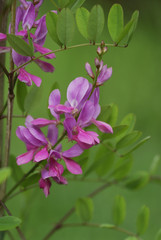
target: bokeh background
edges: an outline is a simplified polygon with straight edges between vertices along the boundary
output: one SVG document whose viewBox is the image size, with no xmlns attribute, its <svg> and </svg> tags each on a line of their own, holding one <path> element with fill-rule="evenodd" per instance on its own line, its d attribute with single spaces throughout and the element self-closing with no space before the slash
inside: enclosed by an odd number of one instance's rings
<svg viewBox="0 0 161 240">
<path fill-rule="evenodd" d="M 133 38 L 128 48 L 109 48 L 108 52 L 104 58 L 104 62 L 113 67 L 113 74 L 111 79 L 101 89 L 101 104 L 116 103 L 119 108 L 119 117 L 120 121 L 127 113 L 135 113 L 137 120 L 135 128 L 143 132 L 143 137 L 151 135 L 151 140 L 135 152 L 134 157 L 134 169 L 137 170 L 149 169 L 153 157 L 161 152 L 161 129 L 160 125 L 161 117 L 160 105 L 161 99 L 161 24 L 161 1 L 157 0 L 135 1 L 118 0 L 117 3 L 121 3 L 124 9 L 125 21 L 129 20 L 133 11 L 137 9 L 140 11 L 140 16 L 138 26 Z M 53 183 L 50 196 L 46 199 L 42 191 L 38 188 L 29 191 L 7 202 L 7 204 L 13 215 L 22 217 L 23 221 L 22 227 L 27 238 L 31 240 L 40 240 L 62 216 L 74 205 L 77 198 L 85 196 L 101 184 L 97 183 L 86 183 L 75 181 L 69 181 L 68 186 L 61 186 Z M 120 194 L 125 197 L 127 204 L 127 217 L 122 227 L 135 232 L 136 228 L 136 216 L 143 203 L 150 207 L 150 226 L 144 236 L 145 240 L 153 240 L 156 232 L 161 226 L 161 186 L 150 182 L 145 188 L 138 191 L 131 191 L 115 186 L 109 188 L 104 191 L 94 199 L 95 208 L 93 222 L 100 223 L 112 223 L 112 205 L 115 195 Z M 43 72 L 34 63 L 27 68 L 32 73 L 39 76 L 43 79 L 42 85 L 37 94 L 37 101 L 32 105 L 31 114 L 34 117 L 47 117 L 48 112 L 47 108 L 49 94 L 55 81 L 59 84 L 62 95 L 62 103 L 66 98 L 66 90 L 69 83 L 75 78 L 79 76 L 86 76 L 84 65 L 88 60 L 94 67 L 94 59 L 96 55 L 96 47 L 86 47 L 61 52 L 56 55 L 56 60 L 52 60 L 56 70 L 53 74 Z M 100 239 L 104 240 L 125 239 L 126 235 L 111 230 L 79 227 L 81 228 L 65 228 L 55 234 L 51 239 L 64 240 L 80 240 L 84 239 L 93 240 Z M 24 119 L 14 119 L 13 123 L 11 153 L 16 156 L 23 153 L 25 150 L 24 144 L 16 137 L 15 132 L 18 125 L 24 125 Z M 87 0 L 84 6 L 90 10 L 94 4 L 102 4 L 106 17 L 106 23 L 109 9 L 115 1 L 110 1 Z M 40 15 L 54 8 L 50 0 L 45 0 L 41 10 Z M 47 41 L 45 46 L 53 50 L 59 47 L 48 36 Z M 77 31 L 72 44 L 86 42 Z M 109 44 L 111 40 L 107 32 L 107 28 L 105 25 L 104 41 Z M 79 220 L 75 214 L 69 220 L 69 222 L 78 222 Z M 14 114 L 20 114 L 17 104 L 15 99 Z M 10 179 L 9 187 L 13 185 L 14 181 Z M 23 166 L 24 171 L 31 167 L 29 166 Z M 19 239 L 17 233 L 13 231 L 17 239 Z M 158 171 L 158 175 L 160 174 L 161 166 Z M 8 240 L 7 234 L 4 240 Z"/>
</svg>

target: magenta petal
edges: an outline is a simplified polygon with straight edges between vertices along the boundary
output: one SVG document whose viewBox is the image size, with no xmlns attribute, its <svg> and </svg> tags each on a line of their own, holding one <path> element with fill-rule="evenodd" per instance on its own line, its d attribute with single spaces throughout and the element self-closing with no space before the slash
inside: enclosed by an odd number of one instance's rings
<svg viewBox="0 0 161 240">
<path fill-rule="evenodd" d="M 22 68 L 19 70 L 20 72 L 19 76 L 18 74 L 18 79 L 23 82 L 24 82 L 29 86 L 33 85 L 32 84 L 32 80 L 38 87 L 41 85 L 41 81 L 42 81 L 40 78 L 29 73 L 25 70 Z"/>
<path fill-rule="evenodd" d="M 83 152 L 83 149 L 77 144 L 75 144 L 75 145 L 66 151 L 65 151 L 62 153 L 64 157 L 67 157 L 68 158 L 80 156 Z"/>
<path fill-rule="evenodd" d="M 44 44 L 46 37 L 48 30 L 47 32 L 46 21 L 46 16 L 42 16 L 40 20 L 36 21 L 37 23 L 37 28 L 35 32 L 35 38 L 36 36 L 35 42 L 40 45 L 42 46 Z"/>
<path fill-rule="evenodd" d="M 40 142 L 42 143 L 40 144 L 46 145 L 48 142 L 45 137 L 41 130 L 37 128 L 33 127 L 29 127 L 28 130 L 34 138 L 38 140 Z"/>
<path fill-rule="evenodd" d="M 77 137 L 79 141 L 90 145 L 94 143 L 93 138 L 94 137 L 92 137 L 87 133 L 89 132 L 85 132 L 83 129 L 79 128 L 79 131 Z"/>
<path fill-rule="evenodd" d="M 5 53 L 10 52 L 11 48 L 9 47 L 0 47 L 0 54 L 3 53 Z"/>
<path fill-rule="evenodd" d="M 22 23 L 23 29 L 31 29 L 34 23 L 35 19 L 35 9 L 34 5 L 30 2 L 29 1 L 28 8 L 25 12 L 25 14 L 23 18 L 23 22 Z"/>
<path fill-rule="evenodd" d="M 79 117 L 77 123 L 78 121 L 79 126 L 83 127 L 84 126 L 90 122 L 93 116 L 94 112 L 95 111 L 94 106 L 92 102 L 88 100 L 84 105 L 81 112 L 80 113 Z"/>
<path fill-rule="evenodd" d="M 89 87 L 89 83 L 88 80 L 82 77 L 79 77 L 77 78 L 70 83 L 67 90 L 67 97 L 68 101 L 72 107 L 76 108 L 80 103 L 82 99 L 83 99 L 87 92 Z"/>
<path fill-rule="evenodd" d="M 35 61 L 41 69 L 45 72 L 54 72 L 55 69 L 52 64 L 46 62 L 38 59 L 36 60 Z"/>
<path fill-rule="evenodd" d="M 51 185 L 51 183 L 49 179 L 45 179 L 45 180 L 41 178 L 39 181 L 39 185 L 42 190 L 43 188 L 44 193 L 46 197 L 48 196 L 50 192 L 49 192 Z"/>
<path fill-rule="evenodd" d="M 56 89 L 52 91 L 49 97 L 49 106 L 55 106 L 59 104 L 60 104 L 61 97 L 60 92 L 58 89 Z M 56 114 L 53 108 L 50 108 L 50 111 L 53 116 L 57 119 L 59 120 L 60 118 L 58 114 Z"/>
<path fill-rule="evenodd" d="M 101 85 L 111 77 L 112 73 L 112 67 L 108 68 L 107 69 L 107 65 L 104 65 L 97 79 L 97 86 Z"/>
<path fill-rule="evenodd" d="M 24 126 L 20 126 L 16 129 L 16 133 L 17 137 L 27 145 L 31 145 L 29 146 L 33 145 L 31 146 L 35 147 L 35 145 L 31 144 L 31 142 L 25 137 L 24 132 L 26 128 Z"/>
<path fill-rule="evenodd" d="M 45 54 L 51 52 L 51 50 L 47 48 L 45 48 L 41 46 L 38 44 L 34 43 L 34 46 L 36 50 L 42 54 Z M 50 59 L 56 58 L 56 57 L 54 53 L 50 53 L 49 55 L 44 56 L 45 58 Z"/>
<path fill-rule="evenodd" d="M 31 123 L 33 123 L 31 124 L 38 127 L 42 127 L 52 124 L 56 124 L 56 120 L 50 120 L 42 118 L 36 118 L 38 119 L 34 119 Z"/>
<path fill-rule="evenodd" d="M 64 158 L 63 156 L 63 159 L 65 162 L 67 168 L 69 172 L 73 173 L 71 174 L 77 174 L 75 175 L 82 174 L 82 170 L 79 164 L 74 161 L 74 160 L 68 158 Z"/>
<path fill-rule="evenodd" d="M 24 136 L 27 140 L 29 143 L 30 144 L 31 144 L 36 147 L 39 147 L 43 144 L 45 143 L 43 142 L 37 138 L 36 137 L 32 132 L 31 129 L 32 129 L 34 128 L 30 128 L 30 130 L 30 132 L 28 128 L 24 128 L 23 132 Z"/>
<path fill-rule="evenodd" d="M 94 120 L 93 118 L 91 122 L 97 126 L 100 131 L 107 133 L 113 133 L 113 131 L 112 127 L 108 124 L 104 122 L 95 120 L 95 118 Z"/>
<path fill-rule="evenodd" d="M 0 33 L 0 41 L 5 40 L 7 39 L 7 35 L 2 33 Z"/>
<path fill-rule="evenodd" d="M 85 68 L 89 76 L 93 79 L 95 78 L 95 77 L 90 64 L 88 62 L 85 64 Z"/>
<path fill-rule="evenodd" d="M 73 133 L 73 129 L 76 125 L 76 120 L 75 119 L 71 117 L 72 118 L 66 118 L 63 123 L 64 124 L 64 128 L 67 130 L 68 136 L 71 140 L 73 135 L 72 131 Z"/>
<path fill-rule="evenodd" d="M 30 115 L 29 114 L 26 118 L 25 123 L 26 127 L 31 127 L 32 125 L 32 123 L 31 122 L 35 119 Z"/>
<path fill-rule="evenodd" d="M 35 154 L 34 159 L 35 162 L 39 162 L 48 158 L 49 154 L 47 150 L 47 147 L 46 147 L 42 149 Z"/>
<path fill-rule="evenodd" d="M 56 144 L 58 137 L 58 128 L 53 124 L 51 125 L 49 125 L 48 129 L 48 133 L 47 137 L 50 142 L 53 146 Z"/>
<path fill-rule="evenodd" d="M 18 156 L 16 159 L 17 159 L 17 165 L 20 165 L 25 164 L 31 161 L 33 158 L 35 150 L 32 150 L 28 151 L 28 152 Z"/>
<path fill-rule="evenodd" d="M 49 105 L 49 108 L 53 108 L 56 113 L 58 114 L 69 113 L 73 113 L 71 112 L 75 109 L 72 107 L 68 107 L 64 105 L 60 104 L 57 105 L 53 107 L 53 106 L 50 107 Z"/>
</svg>

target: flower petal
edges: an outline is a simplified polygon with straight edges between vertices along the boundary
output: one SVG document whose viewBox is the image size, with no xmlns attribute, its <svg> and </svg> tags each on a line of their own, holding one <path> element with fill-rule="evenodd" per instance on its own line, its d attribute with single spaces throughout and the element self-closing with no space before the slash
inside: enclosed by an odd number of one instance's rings
<svg viewBox="0 0 161 240">
<path fill-rule="evenodd" d="M 70 83 L 67 90 L 67 97 L 68 101 L 72 107 L 77 108 L 81 101 L 84 97 L 85 96 L 87 91 L 88 91 L 89 85 L 89 84 L 88 80 L 82 77 L 79 77 L 77 78 Z"/>
<path fill-rule="evenodd" d="M 58 128 L 53 124 L 51 125 L 49 125 L 48 129 L 48 133 L 47 137 L 52 145 L 54 146 L 56 144 L 58 137 Z"/>
<path fill-rule="evenodd" d="M 28 4 L 28 7 L 26 11 L 25 10 L 25 15 L 24 15 L 22 23 L 23 29 L 27 30 L 28 29 L 30 30 L 32 27 L 34 23 L 36 15 L 35 17 L 35 9 L 34 5 L 30 2 Z"/>
<path fill-rule="evenodd" d="M 31 124 L 37 127 L 42 127 L 52 124 L 56 124 L 56 120 L 50 120 L 42 118 L 36 118 L 38 119 L 34 119 L 31 123 L 33 123 Z"/>
<path fill-rule="evenodd" d="M 25 164 L 31 161 L 33 158 L 35 150 L 32 150 L 28 151 L 28 152 L 18 156 L 16 159 L 17 159 L 17 165 L 20 165 Z"/>
<path fill-rule="evenodd" d="M 41 178 L 39 181 L 39 185 L 41 189 L 42 188 L 46 197 L 48 196 L 50 192 L 49 192 L 51 185 L 51 183 L 49 179 L 45 179 L 45 180 Z"/>
<path fill-rule="evenodd" d="M 62 154 L 63 156 L 68 158 L 80 156 L 83 152 L 83 149 L 77 144 L 75 144 L 75 145 L 71 147 L 71 148 L 66 151 L 65 150 Z"/>
<path fill-rule="evenodd" d="M 47 147 L 46 147 L 42 149 L 35 154 L 34 159 L 35 162 L 39 162 L 48 158 L 49 154 L 47 150 Z"/>
<path fill-rule="evenodd" d="M 65 162 L 67 168 L 70 173 L 71 171 L 71 173 L 76 175 L 81 174 L 82 174 L 82 170 L 79 164 L 77 163 L 73 160 L 69 158 L 64 158 L 63 156 L 63 159 Z"/>
<path fill-rule="evenodd" d="M 79 125 L 79 126 L 83 127 L 90 122 L 93 116 L 95 110 L 94 107 L 93 103 L 89 100 L 84 104 L 84 105 L 81 112 L 80 113 L 79 118 L 78 116 L 78 121 L 77 121 Z"/>
<path fill-rule="evenodd" d="M 96 125 L 101 132 L 109 133 L 113 133 L 113 131 L 112 127 L 108 124 L 104 122 L 96 120 L 93 118 L 91 122 Z"/>
<path fill-rule="evenodd" d="M 42 46 L 44 44 L 46 37 L 48 30 L 47 32 L 46 21 L 46 16 L 42 16 L 40 20 L 38 20 L 37 27 L 37 28 L 34 35 L 35 35 L 36 38 L 34 42 Z"/>
<path fill-rule="evenodd" d="M 49 106 L 55 106 L 59 104 L 60 104 L 61 97 L 60 92 L 58 89 L 56 89 L 52 91 L 49 97 Z M 50 111 L 53 116 L 57 119 L 59 120 L 60 118 L 61 117 L 57 114 L 55 112 L 53 108 L 50 108 Z"/>
<path fill-rule="evenodd" d="M 34 43 L 34 46 L 36 50 L 42 54 L 45 54 L 50 52 L 53 51 L 47 48 L 45 48 L 41 46 L 38 44 Z M 50 59 L 56 58 L 56 57 L 54 53 L 50 53 L 49 55 L 44 56 L 45 58 Z"/>
<path fill-rule="evenodd" d="M 3 53 L 5 53 L 10 52 L 11 48 L 9 47 L 0 47 L 0 54 Z"/>
<path fill-rule="evenodd" d="M 41 81 L 42 81 L 40 78 L 29 73 L 25 70 L 22 68 L 19 70 L 20 72 L 19 76 L 18 74 L 18 79 L 23 82 L 24 82 L 29 86 L 33 85 L 32 84 L 32 80 L 38 87 L 41 85 Z"/>
<path fill-rule="evenodd" d="M 41 69 L 45 72 L 54 72 L 55 69 L 53 65 L 44 61 L 38 59 L 36 60 L 35 61 Z"/>
<path fill-rule="evenodd" d="M 95 78 L 95 77 L 90 64 L 88 62 L 85 64 L 85 68 L 89 76 L 93 79 Z"/>
<path fill-rule="evenodd" d="M 0 41 L 5 40 L 7 39 L 7 35 L 2 33 L 0 33 Z"/>
<path fill-rule="evenodd" d="M 75 119 L 71 117 L 72 118 L 66 118 L 63 123 L 64 125 L 64 127 L 67 131 L 69 139 L 72 139 L 73 135 L 72 131 L 73 133 L 73 129 L 76 125 L 76 120 Z"/>
</svg>

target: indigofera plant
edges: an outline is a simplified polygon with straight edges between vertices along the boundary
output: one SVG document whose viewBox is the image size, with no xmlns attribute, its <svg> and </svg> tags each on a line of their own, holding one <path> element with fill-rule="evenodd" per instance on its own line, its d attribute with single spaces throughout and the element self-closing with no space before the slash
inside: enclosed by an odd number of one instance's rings
<svg viewBox="0 0 161 240">
<path fill-rule="evenodd" d="M 139 12 L 135 11 L 128 23 L 124 25 L 123 10 L 121 4 L 114 4 L 107 15 L 100 5 L 94 5 L 90 11 L 82 6 L 85 0 L 51 0 L 54 8 L 40 18 L 39 8 L 43 6 L 43 0 L 28 1 L 24 0 L 12 0 L 11 5 L 11 21 L 7 32 L 0 33 L 0 41 L 8 41 L 9 46 L 0 46 L 0 54 L 10 52 L 10 66 L 4 62 L 0 62 L 0 68 L 8 80 L 8 98 L 0 112 L 0 121 L 7 117 L 6 134 L 6 141 L 4 145 L 0 134 L 0 144 L 5 146 L 5 156 L 0 155 L 0 208 L 1 212 L 0 225 L 0 238 L 5 240 L 5 233 L 9 234 L 10 238 L 15 239 L 10 230 L 15 228 L 18 232 L 20 239 L 25 240 L 25 235 L 20 228 L 21 219 L 13 216 L 6 205 L 6 201 L 32 188 L 40 186 L 47 198 L 53 180 L 59 184 L 66 184 L 71 180 L 80 181 L 103 182 L 100 186 L 86 196 L 78 198 L 75 205 L 60 219 L 42 240 L 47 240 L 59 229 L 64 227 L 85 226 L 111 229 L 126 234 L 126 240 L 141 240 L 144 233 L 147 229 L 149 220 L 149 208 L 144 205 L 139 212 L 136 223 L 136 229 L 132 232 L 119 226 L 125 221 L 127 209 L 125 198 L 121 195 L 116 195 L 113 206 L 113 223 L 92 223 L 94 204 L 92 198 L 110 186 L 117 185 L 133 191 L 142 188 L 151 181 L 157 181 L 158 177 L 154 175 L 160 160 L 160 156 L 155 156 L 149 171 L 130 172 L 133 166 L 133 152 L 151 138 L 149 136 L 140 140 L 142 133 L 134 129 L 136 118 L 133 113 L 126 115 L 118 125 L 118 108 L 116 104 L 110 104 L 100 105 L 101 87 L 112 77 L 112 66 L 106 64 L 103 58 L 108 52 L 108 47 L 127 47 L 137 26 Z M 65 103 L 62 103 L 60 90 L 54 79 L 54 66 L 50 63 L 40 59 L 45 58 L 50 61 L 55 58 L 58 53 L 69 49 L 92 46 L 96 52 L 96 57 L 93 61 L 95 65 L 92 69 L 92 63 L 85 62 L 86 77 L 78 76 L 68 84 Z M 53 73 L 54 86 L 49 96 L 48 107 L 51 117 L 41 118 L 33 118 L 30 114 L 30 106 L 33 104 L 37 87 L 41 87 L 42 78 L 28 72 L 27 68 L 30 63 L 35 63 L 45 72 Z M 19 152 L 19 156 L 10 155 L 10 149 L 12 122 L 13 117 L 26 117 L 25 126 L 17 126 L 16 135 L 26 146 L 26 153 Z M 76 27 L 87 42 L 71 45 Z M 58 49 L 49 49 L 46 45 L 46 38 L 48 34 L 59 47 Z M 13 111 L 14 98 L 15 96 L 23 116 L 14 116 Z M 80 219 L 80 223 L 64 223 L 75 211 Z M 16 184 L 6 192 L 6 181 L 11 175 Z M 107 43 L 106 39 L 103 40 L 103 30 L 108 30 L 113 43 Z M 20 166 L 30 162 L 32 168 L 25 173 Z M 28 92 L 27 88 L 32 85 L 32 81 L 36 84 Z M 156 239 L 160 240 L 160 231 L 156 234 Z M 89 161 L 91 152 L 94 152 L 93 159 Z M 96 175 L 96 179 L 90 178 L 91 174 Z M 4 216 L 3 208 L 9 216 Z M 75 176 L 70 178 L 69 172 Z M 15 94 L 15 84 L 18 88 Z M 4 96 L 0 96 L 2 103 Z M 3 114 L 7 108 L 7 115 Z M 107 16 L 107 24 L 104 23 Z"/>
</svg>

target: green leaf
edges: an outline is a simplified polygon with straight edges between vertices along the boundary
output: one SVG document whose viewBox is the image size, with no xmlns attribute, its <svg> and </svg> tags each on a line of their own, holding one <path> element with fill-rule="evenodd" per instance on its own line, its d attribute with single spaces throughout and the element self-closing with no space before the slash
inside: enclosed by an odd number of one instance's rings
<svg viewBox="0 0 161 240">
<path fill-rule="evenodd" d="M 57 43 L 58 45 L 62 47 L 62 43 L 60 41 L 58 37 L 56 28 L 57 24 L 58 15 L 56 13 L 52 12 L 48 12 L 46 16 L 46 23 L 48 31 L 49 34 L 53 41 Z"/>
<path fill-rule="evenodd" d="M 134 32 L 135 32 L 137 25 L 139 16 L 139 12 L 137 9 L 132 15 L 131 20 L 133 20 L 133 23 L 128 33 L 128 38 L 127 43 L 128 45 L 131 40 Z"/>
<path fill-rule="evenodd" d="M 128 134 L 118 141 L 116 145 L 116 149 L 118 149 L 126 147 L 134 143 L 141 137 L 142 133 L 139 131 L 134 131 Z"/>
<path fill-rule="evenodd" d="M 157 233 L 155 239 L 156 240 L 161 240 L 161 228 Z"/>
<path fill-rule="evenodd" d="M 64 9 L 59 13 L 57 21 L 57 32 L 59 39 L 62 43 L 64 46 L 68 46 L 67 45 L 73 38 L 75 26 L 75 22 L 74 17 L 70 9 L 66 8 L 68 9 Z"/>
<path fill-rule="evenodd" d="M 84 38 L 89 39 L 87 30 L 87 26 L 89 18 L 90 13 L 89 12 L 86 8 L 80 7 L 82 8 L 78 8 L 76 12 L 76 21 L 78 29 L 83 36 Z"/>
<path fill-rule="evenodd" d="M 101 106 L 101 111 L 97 119 L 98 120 L 106 122 L 108 122 L 108 120 L 110 116 L 112 113 L 112 105 L 104 105 L 106 106 Z"/>
<path fill-rule="evenodd" d="M 119 4 L 114 4 L 111 8 L 108 15 L 108 29 L 111 37 L 114 42 L 117 42 L 118 38 L 120 35 L 123 29 L 124 24 L 123 15 L 123 10 L 121 5 Z"/>
<path fill-rule="evenodd" d="M 141 171 L 136 173 L 131 176 L 130 177 L 126 182 L 125 185 L 125 187 L 131 190 L 137 190 L 143 188 L 149 181 L 149 177 L 150 179 L 149 173 L 144 171 Z"/>
<path fill-rule="evenodd" d="M 115 155 L 112 151 L 108 150 L 106 146 L 104 145 L 100 145 L 97 152 L 96 153 L 95 160 L 93 164 L 92 165 L 95 169 L 96 172 L 98 176 L 103 176 L 109 172 L 113 165 L 115 157 Z"/>
<path fill-rule="evenodd" d="M 76 0 L 74 4 L 71 9 L 73 13 L 75 13 L 77 9 L 81 7 L 86 0 Z"/>
<path fill-rule="evenodd" d="M 18 218 L 13 216 L 3 216 L 5 217 L 1 217 L 0 220 L 0 231 L 6 231 L 14 228 L 20 225 L 22 221 L 20 221 L 22 220 Z"/>
<path fill-rule="evenodd" d="M 28 93 L 25 99 L 24 106 L 25 111 L 27 114 L 32 107 L 33 107 L 35 102 L 36 102 L 36 98 L 38 97 L 38 92 L 41 90 L 37 87 L 35 86 L 34 85 Z"/>
<path fill-rule="evenodd" d="M 101 137 L 102 142 L 103 141 L 107 139 L 115 138 L 119 136 L 125 132 L 127 132 L 125 131 L 129 128 L 128 127 L 127 125 L 121 125 L 113 127 L 113 134 L 108 133 L 104 133 Z"/>
<path fill-rule="evenodd" d="M 92 9 L 89 17 L 87 29 L 89 38 L 91 41 L 96 42 L 99 38 L 100 37 L 104 27 L 104 13 L 102 7 L 99 5 L 95 5 Z"/>
<path fill-rule="evenodd" d="M 130 171 L 132 167 L 133 163 L 133 159 L 132 156 L 128 156 L 128 158 L 121 158 L 120 161 L 119 160 L 115 167 L 115 169 L 112 173 L 111 176 L 112 176 L 116 179 L 122 179 L 127 176 L 127 175 Z"/>
<path fill-rule="evenodd" d="M 0 184 L 6 180 L 11 174 L 11 169 L 8 167 L 3 167 L 5 168 L 1 168 L 0 171 Z"/>
<path fill-rule="evenodd" d="M 136 116 L 132 113 L 127 114 L 123 119 L 122 118 L 121 125 L 128 125 L 127 133 L 131 132 L 134 128 L 136 121 Z"/>
<path fill-rule="evenodd" d="M 143 206 L 140 211 L 137 218 L 137 234 L 140 235 L 144 234 L 148 227 L 149 222 L 149 218 L 150 212 L 148 207 L 147 206 Z"/>
<path fill-rule="evenodd" d="M 69 5 L 70 4 L 70 0 L 58 0 L 58 4 L 61 9 L 62 9 Z"/>
<path fill-rule="evenodd" d="M 32 185 L 36 184 L 39 180 L 41 178 L 40 173 L 36 173 L 34 174 L 33 174 L 24 180 L 21 185 L 22 186 L 25 188 Z"/>
<path fill-rule="evenodd" d="M 111 115 L 109 116 L 108 123 L 109 124 L 112 126 L 114 126 L 116 124 L 118 116 L 118 106 L 115 104 L 111 104 L 111 109 L 112 107 L 111 111 Z"/>
<path fill-rule="evenodd" d="M 30 56 L 31 58 L 34 54 L 32 47 L 24 41 L 21 37 L 11 34 L 7 34 L 7 39 L 9 43 L 14 50 L 21 55 L 26 56 Z"/>
<path fill-rule="evenodd" d="M 94 210 L 93 202 L 91 198 L 79 198 L 76 202 L 76 213 L 80 218 L 83 222 L 87 222 L 91 220 L 93 215 L 93 208 Z"/>
<path fill-rule="evenodd" d="M 118 195 L 118 197 L 117 195 L 114 202 L 113 211 L 113 218 L 115 225 L 119 225 L 124 221 L 126 214 L 126 204 L 125 200 L 122 196 Z"/>
<path fill-rule="evenodd" d="M 139 142 L 130 150 L 126 153 L 125 152 L 124 156 L 128 155 L 134 151 L 148 141 L 151 137 L 149 136 L 143 139 Z"/>
<path fill-rule="evenodd" d="M 16 95 L 17 103 L 20 109 L 24 114 L 25 110 L 24 105 L 25 103 L 25 99 L 27 95 L 27 88 L 26 84 L 22 83 L 24 82 L 18 81 L 17 82 L 17 93 Z"/>
<path fill-rule="evenodd" d="M 160 163 L 161 157 L 160 159 L 160 155 L 156 155 L 156 157 L 155 155 L 152 161 L 152 163 L 150 167 L 150 174 L 154 174 L 157 170 Z"/>
<path fill-rule="evenodd" d="M 19 167 L 16 162 L 16 157 L 14 155 L 10 155 L 9 160 L 10 158 L 10 164 L 12 171 L 12 176 L 15 181 L 16 182 L 17 182 L 22 178 L 24 174 L 20 165 Z"/>
<path fill-rule="evenodd" d="M 117 41 L 116 42 L 117 44 L 128 35 L 128 33 L 134 22 L 134 21 L 132 18 L 125 26 L 122 31 L 118 37 Z"/>
</svg>

